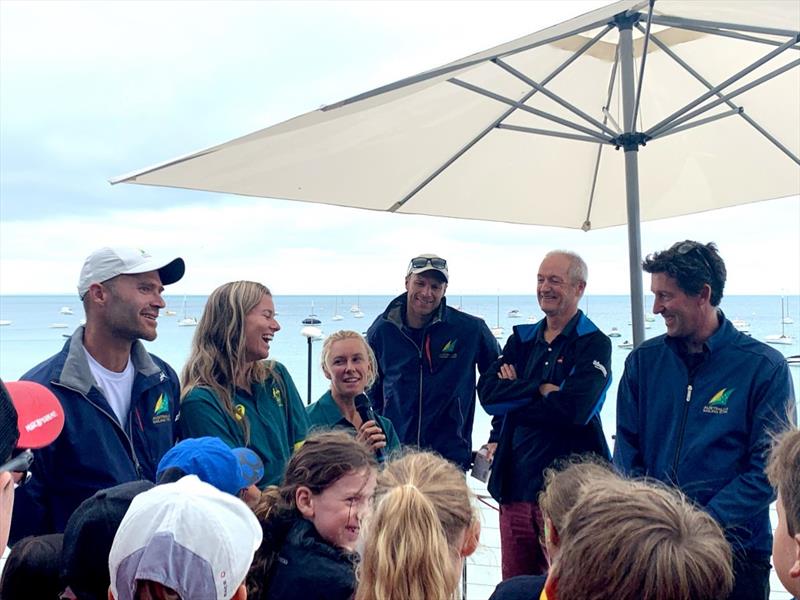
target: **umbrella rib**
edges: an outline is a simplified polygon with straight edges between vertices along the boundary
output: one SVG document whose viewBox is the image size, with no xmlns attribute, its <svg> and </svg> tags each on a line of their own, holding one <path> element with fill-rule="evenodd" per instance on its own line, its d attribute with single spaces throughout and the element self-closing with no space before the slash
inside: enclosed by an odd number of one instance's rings
<svg viewBox="0 0 800 600">
<path fill-rule="evenodd" d="M 506 111 L 498 118 L 435 170 L 400 200 L 394 203 L 387 211 L 396 212 L 415 195 L 446 169 L 516 110 L 512 107 Z M 587 42 L 546 77 L 541 83 L 545 84 L 551 81 L 582 55 L 611 30 L 614 26 L 609 25 Z M 536 93 L 535 89 L 528 92 L 520 101 L 524 103 Z M 588 30 L 588 28 L 584 28 L 579 31 L 572 32 L 576 34 Z"/>
<path fill-rule="evenodd" d="M 742 114 L 745 108 L 739 107 L 692 122 L 669 128 L 663 133 L 659 135 L 657 139 L 662 139 L 667 136 L 718 120 L 736 114 Z"/>
<path fill-rule="evenodd" d="M 655 35 L 651 35 L 653 42 L 671 58 L 708 89 L 713 89 L 714 86 L 681 58 Z M 738 114 L 748 123 L 796 163 L 800 164 L 800 159 L 764 128 L 751 117 L 742 110 Z M 726 98 L 726 104 L 733 109 L 739 109 L 738 105 Z M 717 92 L 717 97 L 723 97 L 723 94 Z M 637 23 L 637 27 L 641 32 L 641 26 Z"/>
<path fill-rule="evenodd" d="M 774 46 L 780 46 L 783 42 L 757 37 L 735 32 L 699 26 L 684 24 L 677 28 L 704 33 L 746 41 L 764 44 Z M 792 50 L 800 50 L 800 46 L 796 45 L 791 47 Z"/>
<path fill-rule="evenodd" d="M 711 89 L 658 123 L 647 131 L 645 135 L 651 137 L 660 132 L 669 124 L 676 125 L 679 118 L 721 90 L 742 78 L 765 63 L 782 53 L 785 50 L 795 43 L 800 34 L 795 34 L 795 37 L 773 50 L 744 69 L 730 77 L 720 84 Z"/>
<path fill-rule="evenodd" d="M 640 103 L 645 66 L 646 61 L 652 21 L 653 11 L 655 0 L 649 0 L 649 6 L 644 43 L 637 88 L 633 111 L 631 117 L 631 123 L 628 124 L 628 131 L 635 131 L 635 126 Z"/>
<path fill-rule="evenodd" d="M 526 75 L 500 59 L 495 59 L 492 62 L 535 89 L 573 113 L 613 137 L 617 135 L 614 131 L 556 94 L 552 92 Z"/>
<path fill-rule="evenodd" d="M 595 144 L 599 141 L 593 137 L 585 136 L 581 135 L 542 129 L 532 128 L 523 126 L 511 125 L 501 123 L 496 126 L 498 129 L 509 130 L 520 132 L 536 134 L 588 142 Z"/>
<path fill-rule="evenodd" d="M 320 108 L 323 112 L 339 108 L 405 87 L 456 71 L 475 66 L 499 57 L 509 56 L 526 51 L 595 29 L 600 26 L 607 24 L 607 18 L 565 33 L 561 34 L 501 53 L 486 57 L 471 60 L 461 63 L 448 65 L 415 75 L 374 89 Z M 603 35 L 609 30 L 607 29 Z"/>
<path fill-rule="evenodd" d="M 793 30 L 787 30 L 749 25 L 710 21 L 695 19 L 687 19 L 678 17 L 663 15 L 653 15 L 653 22 L 657 24 L 662 25 L 680 28 L 701 27 L 712 29 L 723 29 L 778 36 L 783 37 L 796 37 L 800 32 Z"/>
<path fill-rule="evenodd" d="M 726 95 L 722 95 L 716 100 L 693 111 L 681 118 L 676 120 L 652 134 L 645 134 L 652 138 L 661 136 L 668 131 L 713 108 L 779 75 L 800 65 L 800 59 L 797 59 L 745 85 Z"/>
<path fill-rule="evenodd" d="M 581 229 L 588 232 L 591 228 L 591 216 L 599 172 L 600 163 L 603 149 L 603 145 L 599 144 L 595 164 L 593 171 L 592 183 L 585 221 L 582 225 Z M 613 92 L 616 75 L 619 63 L 619 52 L 617 48 L 609 82 L 607 93 L 607 99 L 603 109 L 604 115 L 604 122 L 610 120 L 615 123 L 608 110 L 608 106 L 610 103 Z"/>
<path fill-rule="evenodd" d="M 514 100 L 456 78 L 452 78 L 447 81 L 476 93 L 483 95 L 492 99 L 512 106 L 514 110 L 519 109 L 524 111 L 571 128 L 586 134 L 592 136 L 597 140 L 603 142 L 610 142 L 612 138 L 605 138 L 600 134 L 586 127 L 532 107 L 525 105 L 524 101 L 516 101 Z"/>
</svg>

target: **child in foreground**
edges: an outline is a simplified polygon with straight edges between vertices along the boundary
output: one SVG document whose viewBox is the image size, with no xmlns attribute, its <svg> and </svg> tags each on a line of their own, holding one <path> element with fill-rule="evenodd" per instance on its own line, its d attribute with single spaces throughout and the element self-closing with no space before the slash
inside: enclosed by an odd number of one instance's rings
<svg viewBox="0 0 800 600">
<path fill-rule="evenodd" d="M 361 523 L 370 513 L 376 484 L 377 464 L 371 449 L 344 431 L 332 431 L 311 435 L 289 461 L 283 481 L 279 487 L 269 487 L 263 493 L 254 511 L 261 524 L 264 537 L 248 577 L 248 598 L 258 600 L 275 600 L 289 598 L 314 598 L 318 600 L 350 600 L 355 589 L 356 546 L 360 542 Z"/>
<path fill-rule="evenodd" d="M 480 529 L 472 494 L 467 485 L 463 473 L 453 464 L 433 453 L 415 452 L 390 461 L 380 474 L 374 514 L 369 524 L 362 561 L 359 567 L 359 582 L 355 600 L 451 600 L 456 593 L 464 559 L 477 549 Z"/>
<path fill-rule="evenodd" d="M 733 586 L 733 577 L 730 548 L 719 526 L 710 515 L 696 508 L 679 492 L 640 481 L 609 479 L 596 486 L 585 485 L 560 534 L 561 542 L 558 555 L 551 566 L 542 598 L 549 600 L 721 600 L 727 598 Z"/>
<path fill-rule="evenodd" d="M 796 597 L 800 597 L 800 431 L 793 429 L 778 437 L 771 453 L 766 471 L 770 482 L 777 492 L 778 525 L 774 534 L 772 559 L 775 570 L 781 582 L 788 592 Z"/>
</svg>

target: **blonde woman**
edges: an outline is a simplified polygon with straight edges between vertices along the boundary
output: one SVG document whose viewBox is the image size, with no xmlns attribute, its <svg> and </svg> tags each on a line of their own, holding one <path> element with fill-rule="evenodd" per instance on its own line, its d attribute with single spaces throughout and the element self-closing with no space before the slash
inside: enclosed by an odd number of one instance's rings
<svg viewBox="0 0 800 600">
<path fill-rule="evenodd" d="M 285 367 L 277 362 L 267 360 L 274 335 L 280 330 L 271 293 L 263 284 L 247 281 L 235 281 L 219 286 L 209 297 L 194 336 L 190 356 L 183 370 L 180 424 L 182 437 L 217 436 L 232 447 L 248 447 L 258 454 L 264 465 L 264 476 L 258 484 L 261 489 L 279 482 L 293 450 L 305 438 L 308 428 L 307 417 L 295 385 Z"/>
<path fill-rule="evenodd" d="M 343 428 L 349 430 L 373 449 L 380 457 L 400 451 L 400 442 L 390 419 L 376 415 L 377 421 L 363 420 L 356 409 L 355 398 L 369 389 L 376 379 L 377 367 L 374 353 L 361 334 L 355 331 L 341 330 L 328 336 L 324 341 L 321 356 L 321 364 L 324 375 L 331 381 L 330 389 L 323 394 L 317 402 L 306 408 L 311 428 Z"/>
<path fill-rule="evenodd" d="M 480 530 L 472 494 L 467 486 L 463 473 L 453 464 L 433 453 L 416 451 L 389 462 L 379 476 L 373 517 L 369 523 L 362 561 L 359 567 L 359 583 L 354 600 L 450 600 L 456 596 L 464 558 L 472 554 L 477 547 Z"/>
</svg>

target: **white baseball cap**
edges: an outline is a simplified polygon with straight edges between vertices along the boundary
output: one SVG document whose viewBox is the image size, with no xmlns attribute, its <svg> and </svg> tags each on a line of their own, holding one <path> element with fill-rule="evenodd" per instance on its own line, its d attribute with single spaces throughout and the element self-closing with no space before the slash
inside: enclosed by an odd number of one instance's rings
<svg viewBox="0 0 800 600">
<path fill-rule="evenodd" d="M 159 583 L 175 591 L 183 599 L 230 600 L 244 580 L 262 539 L 262 529 L 250 508 L 239 499 L 203 482 L 197 476 L 189 475 L 173 483 L 159 485 L 135 496 L 114 537 L 109 557 L 111 591 L 117 600 L 134 600 L 138 580 L 147 580 Z"/>
<path fill-rule="evenodd" d="M 122 274 L 138 274 L 153 271 L 158 271 L 163 285 L 173 284 L 183 277 L 185 270 L 185 264 L 182 258 L 178 257 L 168 260 L 160 260 L 153 257 L 144 250 L 127 247 L 104 247 L 93 252 L 87 257 L 81 270 L 78 286 L 79 297 L 83 298 L 92 283 L 102 283 Z"/>
</svg>

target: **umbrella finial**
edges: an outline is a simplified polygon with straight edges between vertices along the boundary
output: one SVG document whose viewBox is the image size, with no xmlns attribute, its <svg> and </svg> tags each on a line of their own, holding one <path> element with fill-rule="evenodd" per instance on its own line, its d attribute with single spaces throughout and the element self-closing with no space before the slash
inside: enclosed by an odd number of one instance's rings
<svg viewBox="0 0 800 600">
<path fill-rule="evenodd" d="M 591 230 L 591 223 L 588 219 L 582 224 L 581 229 L 585 232 L 587 232 Z"/>
</svg>

